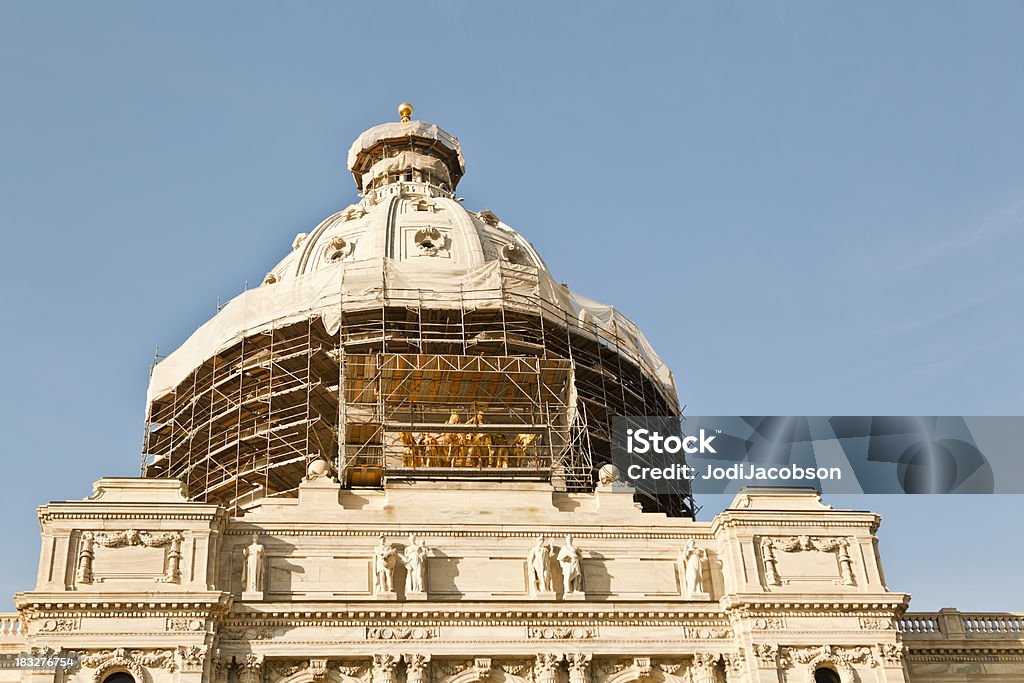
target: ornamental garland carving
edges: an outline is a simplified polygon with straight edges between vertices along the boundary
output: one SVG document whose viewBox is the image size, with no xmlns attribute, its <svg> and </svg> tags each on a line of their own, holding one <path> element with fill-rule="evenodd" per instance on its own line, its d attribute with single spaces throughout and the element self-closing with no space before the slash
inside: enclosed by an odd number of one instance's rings
<svg viewBox="0 0 1024 683">
<path fill-rule="evenodd" d="M 779 666 L 786 668 L 790 668 L 796 663 L 803 665 L 806 670 L 808 683 L 814 683 L 814 672 L 821 664 L 827 664 L 854 681 L 855 671 L 853 664 L 866 664 L 872 667 L 878 666 L 878 661 L 872 655 L 872 649 L 863 646 L 841 647 L 826 645 L 817 647 L 785 648 L 780 651 Z"/>
<path fill-rule="evenodd" d="M 813 537 L 805 535 L 785 538 L 761 538 L 760 545 L 765 580 L 768 585 L 781 585 L 781 578 L 778 572 L 777 551 L 786 552 L 814 551 L 825 552 L 836 552 L 839 560 L 841 581 L 843 585 L 852 586 L 856 584 L 852 569 L 852 559 L 849 552 L 850 540 L 842 537 Z"/>
<path fill-rule="evenodd" d="M 110 670 L 117 668 L 124 669 L 132 673 L 137 681 L 145 681 L 145 668 L 161 668 L 173 672 L 177 669 L 175 652 L 171 650 L 156 650 L 152 651 L 138 650 L 128 650 L 124 648 L 119 648 L 112 650 L 105 650 L 93 652 L 78 652 L 82 665 L 95 670 L 91 679 L 96 683 L 102 681 Z"/>
<path fill-rule="evenodd" d="M 251 627 L 239 626 L 233 627 L 226 627 L 221 630 L 221 637 L 225 640 L 265 640 L 273 638 L 274 634 L 274 629 L 270 626 L 255 626 Z"/>
<path fill-rule="evenodd" d="M 594 638 L 598 635 L 596 627 L 568 627 L 546 626 L 527 626 L 527 637 L 533 639 L 551 639 L 555 640 L 566 639 L 581 639 Z"/>
<path fill-rule="evenodd" d="M 420 639 L 429 639 L 438 637 L 438 629 L 435 627 L 411 627 L 407 628 L 389 627 L 368 627 L 366 630 L 366 639 L 387 640 Z"/>
<path fill-rule="evenodd" d="M 684 626 L 684 636 L 689 639 L 698 639 L 702 640 L 711 639 L 721 639 L 733 637 L 733 632 L 731 628 L 724 626 Z"/>
</svg>

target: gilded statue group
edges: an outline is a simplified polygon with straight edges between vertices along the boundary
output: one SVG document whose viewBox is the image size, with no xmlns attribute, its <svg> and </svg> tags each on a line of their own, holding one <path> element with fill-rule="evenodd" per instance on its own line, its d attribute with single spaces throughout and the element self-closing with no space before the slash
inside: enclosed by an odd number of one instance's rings
<svg viewBox="0 0 1024 683">
<path fill-rule="evenodd" d="M 511 467 L 535 467 L 539 463 L 534 447 L 539 436 L 535 433 L 517 434 L 512 438 L 487 432 L 467 432 L 423 433 L 401 432 L 403 450 L 403 467 L 428 467 L 506 468 Z M 483 411 L 479 411 L 464 424 L 484 425 Z M 452 425 L 463 424 L 460 414 L 453 410 L 445 424 Z"/>
</svg>

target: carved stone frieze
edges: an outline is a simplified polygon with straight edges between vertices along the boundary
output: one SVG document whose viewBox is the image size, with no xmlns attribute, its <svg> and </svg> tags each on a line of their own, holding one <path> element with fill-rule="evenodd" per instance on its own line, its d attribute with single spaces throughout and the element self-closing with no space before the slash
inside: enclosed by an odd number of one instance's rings
<svg viewBox="0 0 1024 683">
<path fill-rule="evenodd" d="M 165 626 L 166 630 L 171 631 L 185 632 L 192 631 L 202 631 L 205 625 L 203 619 L 182 617 L 171 617 L 166 619 Z"/>
<path fill-rule="evenodd" d="M 266 640 L 274 637 L 274 631 L 273 627 L 264 625 L 258 626 L 236 626 L 224 627 L 220 633 L 221 637 L 226 640 Z"/>
<path fill-rule="evenodd" d="M 780 617 L 773 617 L 769 618 L 758 618 L 753 621 L 752 626 L 752 630 L 759 631 L 783 631 L 786 627 L 785 619 Z"/>
<path fill-rule="evenodd" d="M 46 619 L 40 622 L 38 628 L 39 632 L 47 633 L 70 632 L 79 630 L 81 624 L 80 619 L 74 618 L 56 618 L 54 619 Z"/>
<path fill-rule="evenodd" d="M 859 622 L 860 629 L 869 630 L 891 630 L 893 627 L 893 621 L 889 618 L 860 617 Z"/>
<path fill-rule="evenodd" d="M 382 640 L 429 639 L 438 637 L 438 631 L 437 627 L 368 627 L 366 630 L 366 638 L 373 640 Z"/>
<path fill-rule="evenodd" d="M 548 626 L 527 626 L 527 637 L 533 639 L 546 639 L 550 640 L 573 639 L 584 639 L 597 637 L 598 632 L 596 627 L 570 627 Z"/>
<path fill-rule="evenodd" d="M 689 639 L 698 639 L 702 640 L 731 638 L 734 634 L 731 628 L 727 626 L 711 625 L 689 625 L 683 627 L 685 637 Z"/>
</svg>

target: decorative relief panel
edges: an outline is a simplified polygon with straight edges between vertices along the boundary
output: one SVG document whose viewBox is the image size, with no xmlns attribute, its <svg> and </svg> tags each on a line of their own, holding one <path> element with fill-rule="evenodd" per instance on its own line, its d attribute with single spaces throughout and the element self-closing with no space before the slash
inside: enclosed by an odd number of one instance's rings
<svg viewBox="0 0 1024 683">
<path fill-rule="evenodd" d="M 193 631 L 200 631 L 204 630 L 205 624 L 204 620 L 199 618 L 176 617 L 166 618 L 165 630 L 182 632 Z"/>
<path fill-rule="evenodd" d="M 684 637 L 690 639 L 698 639 L 702 640 L 711 639 L 719 639 L 732 638 L 734 634 L 730 627 L 722 625 L 688 625 L 683 627 Z"/>
<path fill-rule="evenodd" d="M 77 618 L 58 618 L 54 619 L 46 619 L 38 623 L 38 631 L 44 633 L 65 633 L 79 630 L 81 626 L 81 621 Z"/>
<path fill-rule="evenodd" d="M 130 529 L 113 532 L 83 531 L 81 535 L 75 573 L 77 584 L 89 584 L 121 579 L 145 579 L 169 583 L 180 583 L 183 532 L 153 532 Z"/>
<path fill-rule="evenodd" d="M 437 627 L 411 627 L 407 628 L 395 627 L 368 627 L 366 630 L 366 638 L 373 640 L 384 640 L 429 639 L 438 637 L 438 631 Z"/>
<path fill-rule="evenodd" d="M 837 584 L 852 586 L 856 584 L 852 568 L 852 560 L 849 552 L 850 540 L 842 537 L 813 537 L 804 535 L 780 538 L 761 538 L 760 547 L 764 581 L 767 586 L 779 586 L 797 581 L 816 581 L 829 580 Z M 813 553 L 791 561 L 785 558 L 785 553 Z M 837 554 L 834 559 L 828 556 L 832 553 Z"/>
<path fill-rule="evenodd" d="M 598 632 L 596 627 L 570 627 L 548 626 L 527 626 L 527 637 L 533 639 L 545 639 L 549 640 L 572 639 L 581 639 L 594 638 L 598 636 Z"/>
</svg>

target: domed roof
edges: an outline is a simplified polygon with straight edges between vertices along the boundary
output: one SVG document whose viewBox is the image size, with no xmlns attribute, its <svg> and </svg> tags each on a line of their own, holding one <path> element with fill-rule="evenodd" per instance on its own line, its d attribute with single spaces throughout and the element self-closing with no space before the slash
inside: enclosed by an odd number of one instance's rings
<svg viewBox="0 0 1024 683">
<path fill-rule="evenodd" d="M 458 139 L 433 124 L 410 120 L 374 126 L 359 136 L 349 152 L 349 166 L 362 193 L 361 200 L 324 219 L 309 232 L 296 234 L 289 253 L 269 271 L 262 285 L 235 298 L 152 371 L 149 394 L 150 400 L 174 388 L 191 370 L 235 340 L 281 322 L 318 316 L 334 331 L 340 311 L 384 305 L 406 305 L 412 299 L 434 308 L 498 309 L 507 305 L 526 307 L 563 324 L 592 331 L 594 338 L 628 357 L 659 382 L 667 395 L 676 400 L 673 377 L 636 326 L 615 309 L 577 294 L 555 280 L 532 245 L 490 211 L 471 212 L 452 193 L 466 166 Z"/>
</svg>

